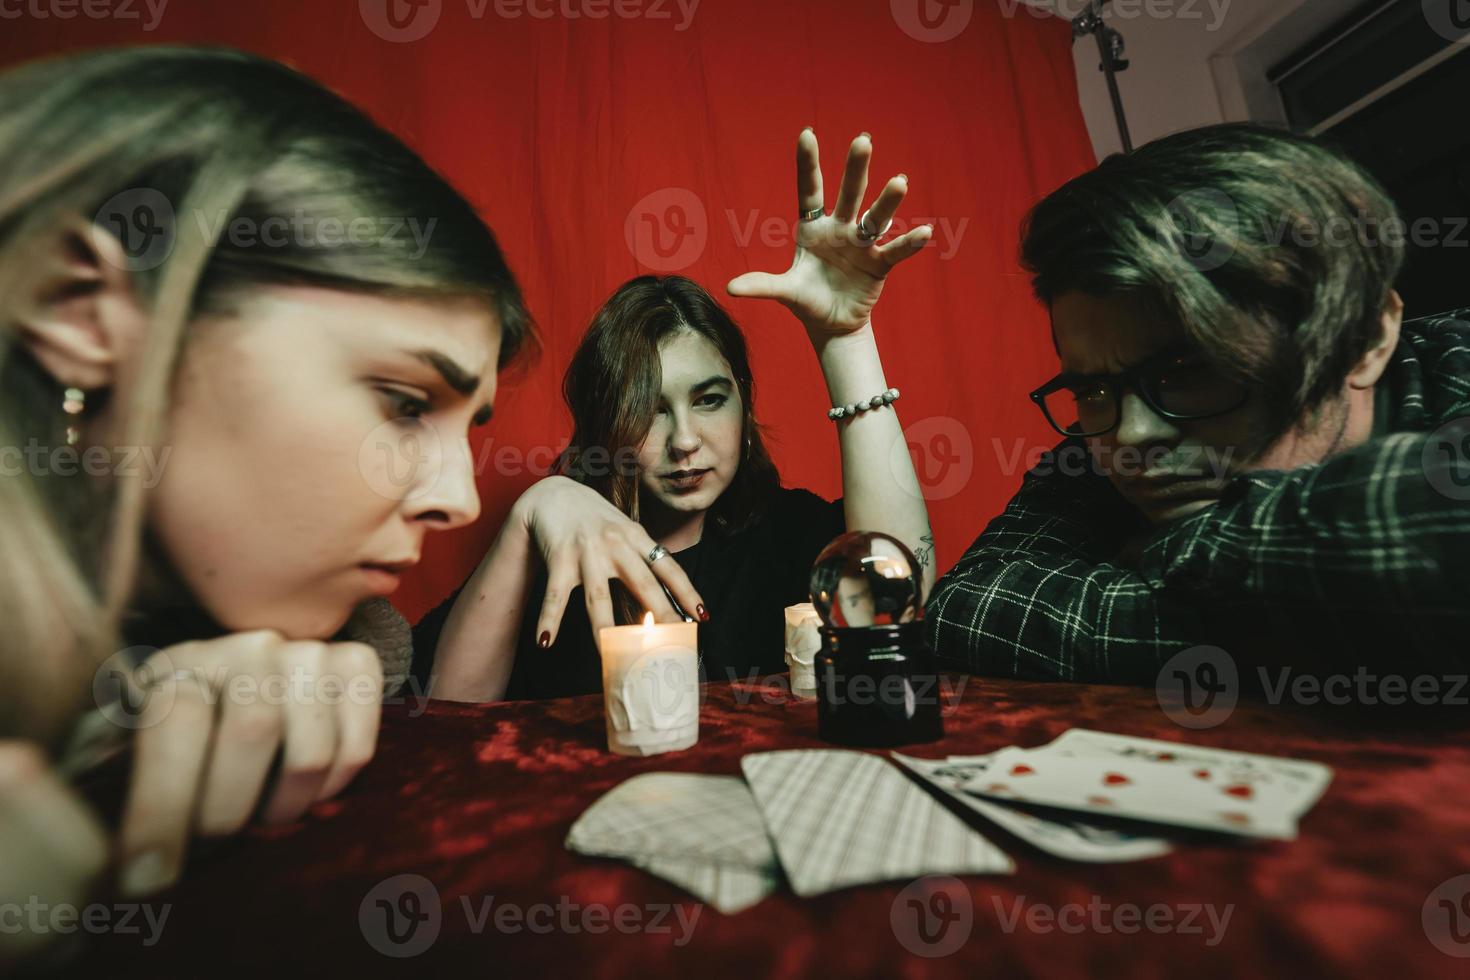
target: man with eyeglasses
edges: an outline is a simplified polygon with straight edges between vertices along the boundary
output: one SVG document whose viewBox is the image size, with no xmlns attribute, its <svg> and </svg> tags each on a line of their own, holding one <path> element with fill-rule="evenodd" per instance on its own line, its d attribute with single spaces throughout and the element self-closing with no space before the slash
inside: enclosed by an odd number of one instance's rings
<svg viewBox="0 0 1470 980">
<path fill-rule="evenodd" d="M 1365 666 L 1394 674 L 1465 672 L 1470 646 L 1470 310 L 1406 323 L 1394 284 L 1405 259 L 1404 223 L 1382 188 L 1357 165 L 1317 140 L 1243 123 L 1181 133 L 1107 160 L 1036 205 L 1023 229 L 1022 260 L 1049 315 L 1062 372 L 1030 396 L 1065 440 L 1026 476 L 1017 495 L 938 584 L 926 608 L 931 642 L 942 663 L 980 674 L 1152 685 L 1168 659 L 1195 646 L 1218 646 L 1234 659 L 1247 686 L 1274 666 L 1344 672 Z"/>
</svg>

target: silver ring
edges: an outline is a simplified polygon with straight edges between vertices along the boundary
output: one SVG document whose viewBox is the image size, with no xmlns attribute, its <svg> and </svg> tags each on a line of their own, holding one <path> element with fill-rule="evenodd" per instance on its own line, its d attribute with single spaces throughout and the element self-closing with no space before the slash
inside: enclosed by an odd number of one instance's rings
<svg viewBox="0 0 1470 980">
<path fill-rule="evenodd" d="M 826 215 L 824 207 L 819 206 L 813 209 L 799 212 L 800 221 L 804 223 L 818 219 Z"/>
<path fill-rule="evenodd" d="M 657 545 L 646 555 L 646 561 L 650 566 L 662 558 L 667 557 L 670 553 L 666 548 L 661 545 Z"/>
<path fill-rule="evenodd" d="M 865 211 L 861 217 L 858 226 L 858 236 L 862 241 L 873 242 L 879 239 L 888 232 L 894 222 L 891 217 L 883 228 L 875 233 L 869 232 L 868 225 L 869 211 Z"/>
<path fill-rule="evenodd" d="M 868 225 L 869 211 L 865 211 L 861 217 L 858 226 L 858 236 L 860 240 L 868 242 L 874 242 L 886 234 L 893 224 L 893 220 L 891 217 L 883 228 L 875 233 L 868 231 Z"/>
</svg>

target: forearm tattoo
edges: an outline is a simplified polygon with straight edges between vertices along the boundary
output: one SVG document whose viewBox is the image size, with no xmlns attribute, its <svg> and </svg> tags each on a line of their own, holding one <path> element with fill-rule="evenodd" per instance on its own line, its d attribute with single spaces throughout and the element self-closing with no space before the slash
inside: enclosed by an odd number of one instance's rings
<svg viewBox="0 0 1470 980">
<path fill-rule="evenodd" d="M 921 546 L 915 549 L 914 554 L 921 568 L 926 568 L 932 563 L 934 548 L 934 538 L 932 532 L 920 537 Z"/>
</svg>

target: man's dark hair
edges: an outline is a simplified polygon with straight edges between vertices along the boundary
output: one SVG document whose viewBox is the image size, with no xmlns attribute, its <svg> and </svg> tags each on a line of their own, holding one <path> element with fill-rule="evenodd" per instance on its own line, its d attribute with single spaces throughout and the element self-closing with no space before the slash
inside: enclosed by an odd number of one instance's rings
<svg viewBox="0 0 1470 980">
<path fill-rule="evenodd" d="M 1095 295 L 1133 293 L 1177 325 L 1221 367 L 1265 393 L 1278 435 L 1336 394 L 1354 365 L 1381 338 L 1381 313 L 1404 262 L 1403 218 L 1380 184 L 1342 152 L 1317 139 L 1253 124 L 1228 124 L 1183 132 L 1109 158 L 1038 203 L 1023 222 L 1021 259 L 1043 304 L 1073 290 Z"/>
</svg>

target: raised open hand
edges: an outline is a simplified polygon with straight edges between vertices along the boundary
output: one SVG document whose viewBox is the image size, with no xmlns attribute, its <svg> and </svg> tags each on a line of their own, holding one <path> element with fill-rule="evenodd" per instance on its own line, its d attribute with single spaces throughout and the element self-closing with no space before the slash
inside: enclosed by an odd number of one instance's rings
<svg viewBox="0 0 1470 980">
<path fill-rule="evenodd" d="M 816 134 L 809 127 L 799 135 L 797 149 L 797 182 L 800 222 L 797 226 L 795 256 L 791 267 L 781 275 L 755 271 L 733 279 L 726 288 L 732 296 L 775 299 L 790 309 L 814 336 L 847 334 L 867 326 L 888 274 L 896 265 L 918 252 L 932 238 L 933 228 L 924 224 L 884 244 L 879 244 L 908 189 L 908 178 L 901 174 L 889 180 L 870 209 L 860 212 L 868 181 L 868 171 L 873 145 L 867 133 L 856 138 L 850 146 L 843 180 L 834 211 L 826 215 Z"/>
</svg>

